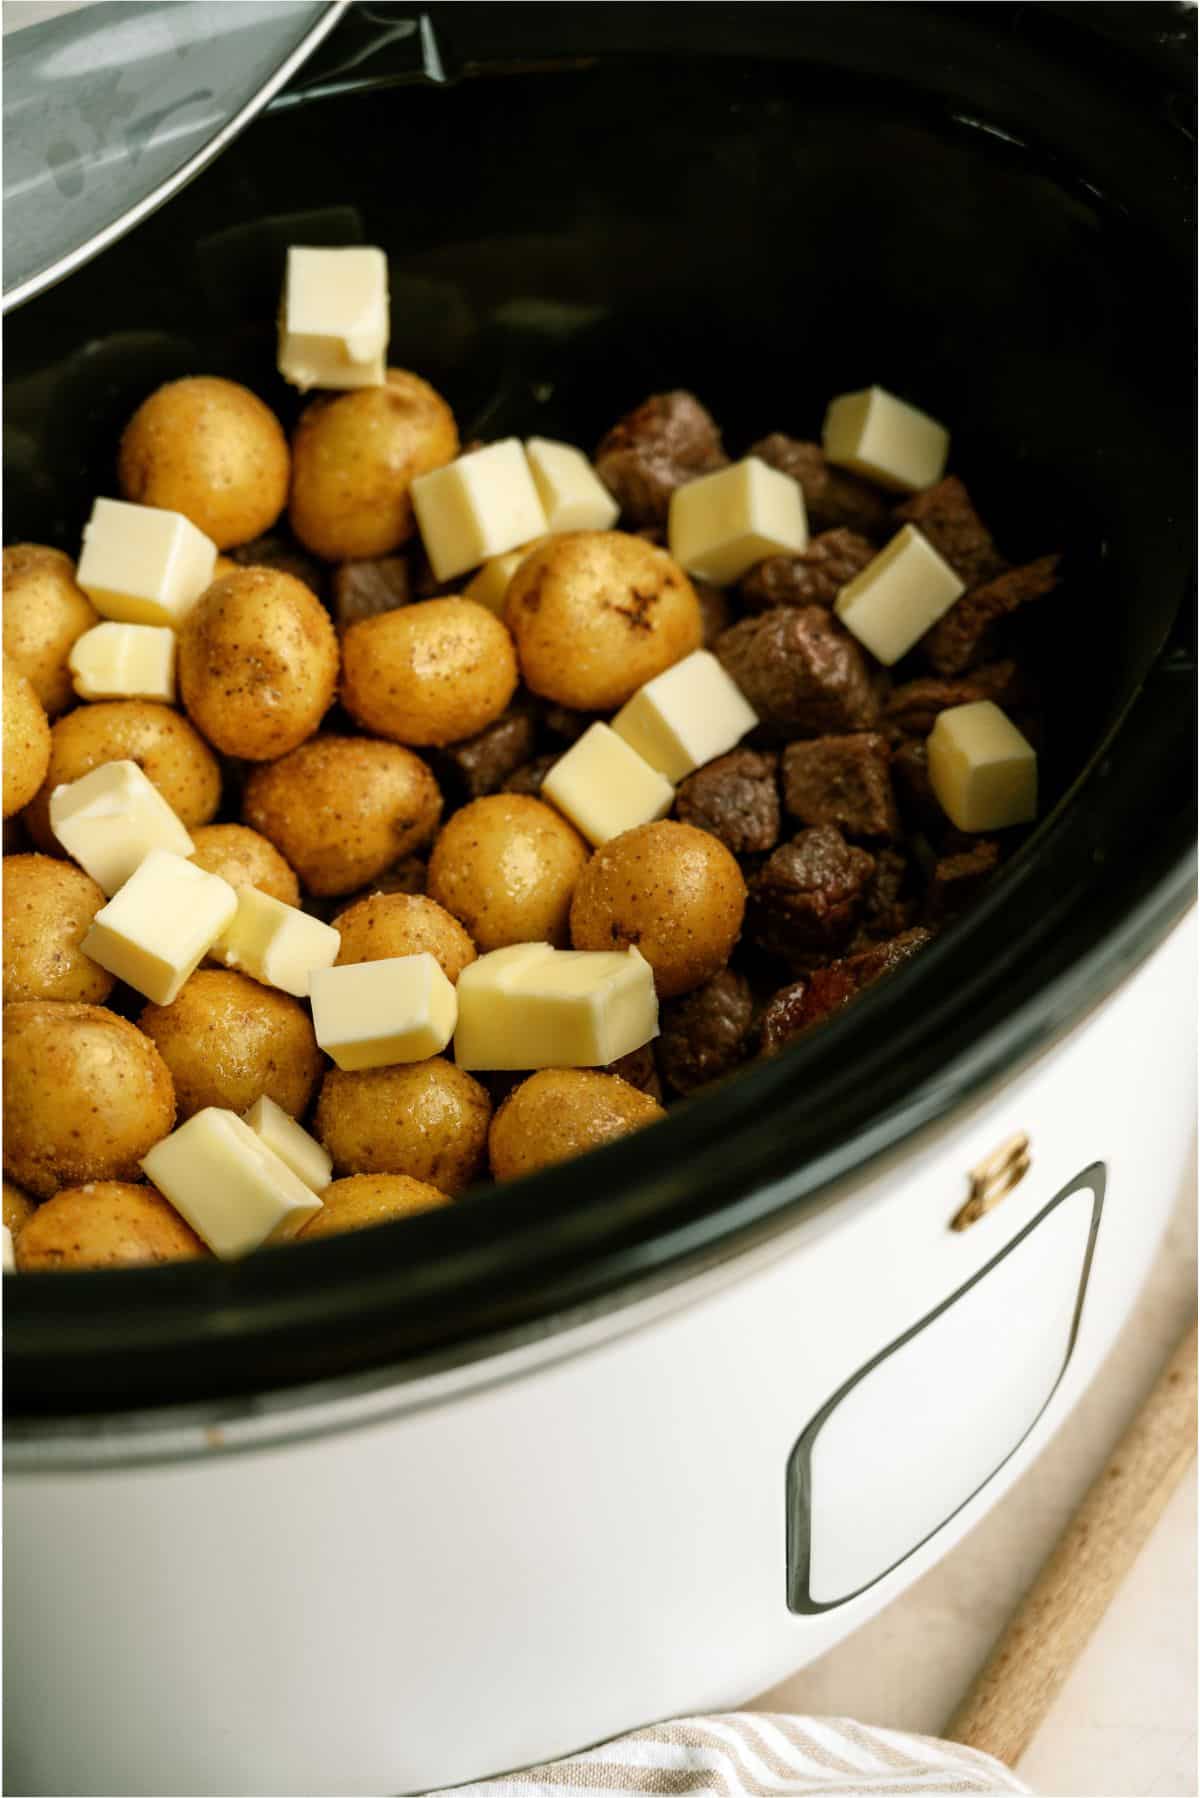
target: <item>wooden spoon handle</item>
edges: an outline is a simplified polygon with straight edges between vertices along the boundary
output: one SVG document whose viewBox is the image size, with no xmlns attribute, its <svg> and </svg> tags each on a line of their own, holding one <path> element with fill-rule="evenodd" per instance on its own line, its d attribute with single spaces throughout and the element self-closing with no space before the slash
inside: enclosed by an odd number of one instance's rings
<svg viewBox="0 0 1200 1798">
<path fill-rule="evenodd" d="M 948 1738 L 988 1753 L 1013 1767 L 1028 1745 L 1196 1452 L 1197 1410 L 1197 1332 L 1194 1326 L 1178 1347 L 1109 1462 L 1090 1489 L 945 1731 Z"/>
</svg>

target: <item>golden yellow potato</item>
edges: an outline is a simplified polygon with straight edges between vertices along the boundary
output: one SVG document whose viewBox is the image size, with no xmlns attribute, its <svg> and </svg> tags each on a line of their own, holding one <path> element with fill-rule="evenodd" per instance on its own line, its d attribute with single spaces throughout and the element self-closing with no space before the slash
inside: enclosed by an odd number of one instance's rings
<svg viewBox="0 0 1200 1798">
<path fill-rule="evenodd" d="M 15 1184 L 5 1179 L 3 1183 L 3 1224 L 9 1231 L 15 1242 L 24 1226 L 34 1214 L 36 1209 L 34 1202 Z"/>
<path fill-rule="evenodd" d="M 193 722 L 211 744 L 229 755 L 256 761 L 272 760 L 291 752 L 316 731 L 336 692 L 339 660 L 337 638 L 330 616 L 308 587 L 294 577 L 274 569 L 249 566 L 212 584 L 185 618 L 179 634 L 178 675 L 181 699 Z"/>
<path fill-rule="evenodd" d="M 17 1239 L 15 1257 L 20 1272 L 36 1272 L 145 1266 L 209 1256 L 207 1248 L 165 1198 L 150 1184 L 103 1180 L 63 1189 L 41 1206 Z"/>
<path fill-rule="evenodd" d="M 75 703 L 75 693 L 67 659 L 77 638 L 100 621 L 88 598 L 75 583 L 75 563 L 63 552 L 46 546 L 21 543 L 3 550 L 3 650 L 29 679 L 48 716 L 52 718 Z"/>
<path fill-rule="evenodd" d="M 371 894 L 355 902 L 331 920 L 342 936 L 336 965 L 345 965 L 430 952 L 435 957 L 450 983 L 456 983 L 463 968 L 476 958 L 476 947 L 460 922 L 435 901 L 423 895 L 396 892 Z"/>
<path fill-rule="evenodd" d="M 378 735 L 414 746 L 445 745 L 475 735 L 503 713 L 517 685 L 518 671 L 511 635 L 495 614 L 474 600 L 447 596 L 375 615 L 353 624 L 343 637 L 342 701 L 360 725 Z"/>
<path fill-rule="evenodd" d="M 49 827 L 48 798 L 55 785 L 73 782 L 103 763 L 118 760 L 134 760 L 188 828 L 207 823 L 217 811 L 221 794 L 221 772 L 215 756 L 191 724 L 168 705 L 140 700 L 115 700 L 84 705 L 58 720 L 52 728 L 50 761 L 46 780 L 26 813 L 30 833 L 38 847 L 50 853 L 62 853 Z"/>
<path fill-rule="evenodd" d="M 3 858 L 3 1003 L 34 999 L 103 1004 L 114 986 L 114 977 L 81 951 L 81 943 L 97 911 L 107 902 L 101 888 L 75 864 L 39 854 L 18 854 Z"/>
<path fill-rule="evenodd" d="M 441 793 L 429 768 L 409 750 L 393 743 L 329 735 L 318 737 L 275 763 L 252 771 L 244 796 L 245 822 L 269 839 L 297 872 L 305 888 L 315 895 L 338 895 L 365 886 L 408 852 L 430 840 L 443 809 Z"/>
<path fill-rule="evenodd" d="M 50 759 L 50 727 L 44 710 L 31 683 L 6 654 L 3 663 L 3 815 L 7 818 L 22 810 L 37 793 L 45 778 Z"/>
<path fill-rule="evenodd" d="M 132 502 L 183 513 L 221 549 L 246 543 L 265 532 L 277 520 L 287 501 L 290 459 L 286 437 L 274 413 L 248 388 L 220 377 L 198 376 L 177 380 L 160 387 L 143 402 L 125 428 L 119 448 L 118 477 L 123 496 Z"/>
<path fill-rule="evenodd" d="M 522 677 L 532 692 L 562 705 L 583 710 L 611 710 L 621 706 L 644 683 L 701 645 L 702 617 L 698 598 L 686 574 L 664 550 L 636 536 L 614 531 L 555 535 L 526 557 L 510 580 L 503 616 L 515 639 Z"/>
<path fill-rule="evenodd" d="M 300 904 L 300 885 L 295 873 L 273 844 L 258 832 L 240 824 L 216 824 L 203 826 L 191 832 L 194 850 L 190 859 L 207 872 L 217 875 L 236 888 L 253 887 L 291 906 Z"/>
<path fill-rule="evenodd" d="M 571 908 L 571 937 L 575 949 L 610 950 L 636 945 L 653 969 L 658 995 L 665 999 L 693 989 L 724 968 L 740 933 L 746 898 L 746 886 L 737 860 L 715 836 L 686 824 L 665 820 L 633 828 L 598 849 L 578 882 Z"/>
<path fill-rule="evenodd" d="M 586 1069 L 546 1069 L 533 1074 L 514 1089 L 495 1115 L 488 1134 L 489 1158 L 493 1175 L 498 1181 L 512 1179 L 573 1157 L 625 1135 L 667 1115 L 654 1099 L 615 1075 Z"/>
<path fill-rule="evenodd" d="M 492 1104 L 479 1082 L 447 1060 L 438 1057 L 419 1062 L 353 1072 L 331 1069 L 325 1076 L 316 1108 L 316 1132 L 333 1159 L 335 1174 L 405 1174 L 454 1197 L 468 1186 L 482 1169 Z"/>
<path fill-rule="evenodd" d="M 382 557 L 410 539 L 416 530 L 409 489 L 414 478 L 451 461 L 458 454 L 459 440 L 453 413 L 439 394 L 423 380 L 406 370 L 388 369 L 386 385 L 319 397 L 307 404 L 293 435 L 289 520 L 294 534 L 309 551 L 329 561 Z"/>
<path fill-rule="evenodd" d="M 439 834 L 428 866 L 428 894 L 465 925 L 481 952 L 524 941 L 546 941 L 561 947 L 567 944 L 571 898 L 589 855 L 586 843 L 570 824 L 544 802 L 527 795 L 501 793 L 474 800 L 452 816 Z"/>
<path fill-rule="evenodd" d="M 321 1193 L 323 1209 L 314 1215 L 298 1234 L 296 1240 L 305 1240 L 352 1231 L 414 1215 L 450 1204 L 450 1197 L 433 1186 L 405 1175 L 365 1174 L 334 1181 Z"/>
<path fill-rule="evenodd" d="M 155 1043 L 172 1076 L 180 1121 L 211 1105 L 243 1113 L 264 1093 L 295 1118 L 305 1113 L 324 1067 L 307 1004 L 231 970 L 201 968 L 187 980 L 175 1000 L 166 1006 L 148 1004 L 139 1016 L 139 1028 Z"/>
<path fill-rule="evenodd" d="M 141 1158 L 174 1127 L 175 1099 L 170 1072 L 154 1044 L 129 1021 L 94 1005 L 29 1000 L 4 1007 L 4 1172 L 35 1197 L 48 1197 L 63 1187 L 95 1180 L 139 1180 Z"/>
</svg>

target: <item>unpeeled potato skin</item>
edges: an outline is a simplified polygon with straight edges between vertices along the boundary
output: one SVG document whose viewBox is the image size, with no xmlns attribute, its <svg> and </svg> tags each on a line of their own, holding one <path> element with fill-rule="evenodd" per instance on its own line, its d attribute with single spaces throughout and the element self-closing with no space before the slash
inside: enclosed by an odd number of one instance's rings
<svg viewBox="0 0 1200 1798">
<path fill-rule="evenodd" d="M 333 924 L 342 936 L 336 966 L 427 953 L 434 955 L 450 983 L 455 985 L 463 968 L 476 959 L 476 947 L 460 922 L 435 901 L 423 895 L 400 893 L 377 893 L 358 900 L 334 917 Z"/>
<path fill-rule="evenodd" d="M 416 529 L 410 494 L 413 479 L 451 461 L 460 449 L 457 427 L 449 406 L 428 383 L 406 370 L 388 369 L 386 385 L 316 398 L 304 409 L 293 437 L 289 519 L 293 533 L 313 553 L 331 562 L 384 556 L 412 538 Z"/>
<path fill-rule="evenodd" d="M 51 732 L 46 714 L 31 683 L 11 659 L 5 655 L 3 665 L 3 814 L 6 819 L 24 808 L 37 793 L 45 778 L 50 759 Z"/>
<path fill-rule="evenodd" d="M 64 1187 L 95 1180 L 139 1180 L 141 1158 L 171 1130 L 175 1117 L 175 1097 L 170 1072 L 154 1044 L 130 1022 L 99 1006 L 24 1000 L 4 1008 L 4 1169 L 8 1176 L 35 1197 L 46 1198 Z"/>
<path fill-rule="evenodd" d="M 275 760 L 297 747 L 316 731 L 336 692 L 339 658 L 336 632 L 326 610 L 303 582 L 279 570 L 250 566 L 213 583 L 187 615 L 179 632 L 178 673 L 180 696 L 192 722 L 209 742 L 226 754 L 253 761 Z"/>
<path fill-rule="evenodd" d="M 551 537 L 525 557 L 513 575 L 506 594 L 504 619 L 514 637 L 523 680 L 533 693 L 565 706 L 586 711 L 609 711 L 621 706 L 647 681 L 701 646 L 702 616 L 698 598 L 686 574 L 663 549 L 633 535 L 612 531 L 568 533 Z"/>
<path fill-rule="evenodd" d="M 34 1214 L 36 1207 L 32 1199 L 14 1183 L 6 1179 L 3 1182 L 3 1208 L 2 1221 L 15 1242 L 24 1226 Z"/>
<path fill-rule="evenodd" d="M 106 1179 L 64 1189 L 41 1205 L 16 1239 L 15 1258 L 19 1272 L 65 1271 L 154 1265 L 174 1261 L 207 1257 L 210 1251 L 154 1186 Z"/>
<path fill-rule="evenodd" d="M 102 889 L 74 864 L 39 854 L 6 855 L 3 862 L 3 995 L 5 1004 L 27 999 L 103 1004 L 115 985 L 113 976 L 82 952 L 82 941 L 97 911 L 107 902 Z"/>
<path fill-rule="evenodd" d="M 497 1181 L 513 1179 L 568 1159 L 623 1136 L 667 1115 L 655 1100 L 615 1075 L 584 1069 L 547 1069 L 534 1073 L 511 1093 L 494 1117 L 489 1132 L 489 1155 L 492 1172 Z"/>
<path fill-rule="evenodd" d="M 48 799 L 55 786 L 71 783 L 102 764 L 118 760 L 134 760 L 188 829 L 208 822 L 217 811 L 221 795 L 221 774 L 215 755 L 187 719 L 165 704 L 139 700 L 115 700 L 85 705 L 57 720 L 51 731 L 50 765 L 44 783 L 25 814 L 29 830 L 37 846 L 48 853 L 63 853 L 49 826 Z"/>
<path fill-rule="evenodd" d="M 495 614 L 474 600 L 447 596 L 365 618 L 350 627 L 343 640 L 343 704 L 364 728 L 390 739 L 418 747 L 446 745 L 477 734 L 503 714 L 518 684 L 518 668 L 511 635 Z"/>
<path fill-rule="evenodd" d="M 318 737 L 278 761 L 254 770 L 246 786 L 243 814 L 246 823 L 270 840 L 296 871 L 308 892 L 320 896 L 350 893 L 370 883 L 403 856 L 427 842 L 437 828 L 443 799 L 431 771 L 412 751 L 391 742 L 329 735 Z"/>
<path fill-rule="evenodd" d="M 379 1174 L 351 1176 L 332 1182 L 321 1194 L 323 1209 L 312 1217 L 299 1233 L 296 1240 L 307 1240 L 356 1230 L 414 1215 L 450 1204 L 450 1196 L 428 1183 L 402 1175 Z"/>
<path fill-rule="evenodd" d="M 452 815 L 436 840 L 428 871 L 428 894 L 463 923 L 482 952 L 524 941 L 546 941 L 561 947 L 567 944 L 571 900 L 590 853 L 582 837 L 552 808 L 532 796 L 500 793 L 475 800 Z"/>
<path fill-rule="evenodd" d="M 43 545 L 20 543 L 3 549 L 3 648 L 30 681 L 50 719 L 74 705 L 76 696 L 67 660 L 78 637 L 100 621 L 98 615 L 75 581 L 75 563 L 63 552 Z"/>
<path fill-rule="evenodd" d="M 267 837 L 245 826 L 231 823 L 204 826 L 191 831 L 194 848 L 190 859 L 199 867 L 222 878 L 236 888 L 253 887 L 291 906 L 300 904 L 300 885 L 295 872 Z"/>
<path fill-rule="evenodd" d="M 316 1109 L 316 1132 L 333 1159 L 335 1174 L 406 1174 L 453 1196 L 465 1189 L 483 1168 L 491 1109 L 489 1097 L 478 1081 L 442 1057 L 419 1062 L 352 1072 L 332 1069 L 325 1075 Z"/>
<path fill-rule="evenodd" d="M 201 969 L 190 977 L 170 1005 L 146 1005 L 139 1018 L 139 1027 L 155 1044 L 172 1074 L 180 1122 L 209 1105 L 244 1113 L 264 1092 L 293 1117 L 300 1117 L 308 1107 L 324 1066 L 307 1006 L 297 1000 L 229 969 Z"/>
</svg>

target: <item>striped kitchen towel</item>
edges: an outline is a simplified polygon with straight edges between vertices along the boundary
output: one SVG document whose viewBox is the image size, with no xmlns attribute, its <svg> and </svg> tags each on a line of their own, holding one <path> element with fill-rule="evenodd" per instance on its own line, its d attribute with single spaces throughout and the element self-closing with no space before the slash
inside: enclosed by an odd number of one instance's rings
<svg viewBox="0 0 1200 1798">
<path fill-rule="evenodd" d="M 807 1794 L 855 1795 L 1028 1793 L 1030 1789 L 995 1759 L 960 1745 L 858 1724 L 845 1718 L 811 1718 L 777 1714 L 733 1713 L 677 1720 L 647 1727 L 566 1759 L 453 1789 L 453 1798 L 561 1798 L 564 1793 L 661 1794 L 676 1798 L 785 1798 Z"/>
</svg>

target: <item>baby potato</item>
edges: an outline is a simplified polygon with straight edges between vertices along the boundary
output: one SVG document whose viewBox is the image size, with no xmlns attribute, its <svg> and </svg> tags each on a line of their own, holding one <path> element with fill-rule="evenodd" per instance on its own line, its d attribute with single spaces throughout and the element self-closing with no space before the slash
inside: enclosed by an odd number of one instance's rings
<svg viewBox="0 0 1200 1798">
<path fill-rule="evenodd" d="M 332 920 L 342 936 L 336 965 L 346 965 L 430 952 L 453 985 L 464 967 L 477 958 L 475 946 L 462 924 L 438 903 L 423 895 L 396 892 L 371 894 L 353 903 Z"/>
<path fill-rule="evenodd" d="M 81 943 L 97 911 L 107 902 L 101 888 L 75 864 L 39 854 L 17 854 L 3 858 L 3 1003 L 32 999 L 103 1004 L 114 986 L 114 978 L 82 951 Z"/>
<path fill-rule="evenodd" d="M 527 795 L 501 793 L 474 800 L 450 817 L 435 843 L 428 870 L 428 894 L 465 925 L 481 952 L 525 941 L 547 941 L 559 947 L 566 946 L 572 894 L 588 860 L 588 847 L 573 827 L 544 802 Z"/>
<path fill-rule="evenodd" d="M 296 1240 L 305 1240 L 361 1229 L 450 1204 L 450 1197 L 430 1184 L 404 1175 L 364 1174 L 333 1181 L 321 1194 L 323 1206 L 301 1229 Z"/>
<path fill-rule="evenodd" d="M 64 1187 L 95 1180 L 139 1180 L 141 1159 L 174 1126 L 175 1098 L 171 1075 L 155 1044 L 132 1024 L 104 1008 L 87 1004 L 28 1000 L 4 1007 L 4 1170 L 34 1197 L 45 1198 Z"/>
<path fill-rule="evenodd" d="M 614 1074 L 582 1069 L 545 1069 L 530 1076 L 511 1092 L 492 1121 L 488 1142 L 491 1171 L 498 1181 L 512 1179 L 568 1159 L 623 1136 L 667 1115 L 655 1100 Z"/>
<path fill-rule="evenodd" d="M 746 898 L 745 882 L 736 859 L 716 837 L 687 824 L 666 820 L 636 827 L 612 839 L 595 853 L 580 879 L 572 902 L 570 922 L 573 947 L 585 950 L 613 950 L 635 945 L 652 967 L 659 997 L 670 998 L 702 984 L 725 966 L 740 933 Z"/>
<path fill-rule="evenodd" d="M 335 696 L 339 659 L 336 633 L 328 613 L 304 583 L 279 570 L 250 566 L 212 584 L 185 618 L 179 634 L 178 675 L 181 700 L 194 724 L 215 747 L 229 755 L 255 761 L 273 760 L 296 748 L 315 732 Z"/>
<path fill-rule="evenodd" d="M 51 729 L 50 761 L 45 782 L 26 813 L 30 833 L 38 847 L 50 853 L 62 853 L 49 825 L 48 798 L 55 785 L 73 782 L 103 763 L 118 760 L 134 760 L 188 828 L 207 823 L 217 811 L 221 794 L 221 773 L 215 756 L 191 724 L 168 705 L 140 700 L 117 700 L 84 705 L 58 720 Z"/>
<path fill-rule="evenodd" d="M 355 623 L 344 635 L 342 699 L 347 709 L 363 727 L 379 735 L 413 746 L 444 745 L 475 735 L 501 715 L 517 687 L 518 669 L 511 635 L 497 617 L 483 605 L 462 597 L 445 597 L 375 615 Z"/>
<path fill-rule="evenodd" d="M 7 818 L 22 810 L 37 793 L 45 778 L 50 759 L 50 727 L 44 710 L 31 683 L 6 654 L 3 663 L 3 816 Z"/>
<path fill-rule="evenodd" d="M 465 1189 L 482 1170 L 492 1106 L 483 1085 L 444 1058 L 436 1057 L 425 1061 L 352 1072 L 331 1069 L 325 1076 L 316 1108 L 316 1132 L 333 1159 L 335 1174 L 404 1174 L 453 1196 Z"/>
<path fill-rule="evenodd" d="M 152 393 L 133 414 L 120 440 L 118 477 L 122 494 L 128 501 L 182 513 L 222 550 L 251 541 L 275 523 L 287 501 L 291 457 L 284 431 L 272 411 L 248 388 L 220 377 L 196 376 L 169 382 Z"/>
<path fill-rule="evenodd" d="M 3 1182 L 3 1208 L 2 1221 L 15 1242 L 24 1226 L 34 1214 L 36 1209 L 34 1202 L 14 1183 L 6 1179 Z"/>
<path fill-rule="evenodd" d="M 253 887 L 291 906 L 300 905 L 300 885 L 295 873 L 281 854 L 265 836 L 245 826 L 236 824 L 214 824 L 191 831 L 194 849 L 190 859 L 207 872 L 217 875 L 236 888 Z"/>
<path fill-rule="evenodd" d="M 180 1122 L 207 1106 L 229 1108 L 240 1115 L 265 1093 L 294 1118 L 306 1112 L 324 1065 L 306 1004 L 230 970 L 200 969 L 187 980 L 174 1001 L 167 1005 L 148 1004 L 139 1016 L 139 1027 L 156 1046 L 173 1078 Z"/>
<path fill-rule="evenodd" d="M 458 430 L 450 408 L 431 386 L 408 370 L 388 369 L 386 385 L 319 397 L 305 407 L 293 436 L 289 518 L 294 535 L 313 553 L 329 561 L 383 557 L 410 539 L 416 530 L 409 489 L 414 478 L 452 461 L 459 451 Z"/>
<path fill-rule="evenodd" d="M 297 872 L 305 888 L 316 896 L 349 893 L 364 886 L 433 835 L 441 814 L 442 796 L 431 771 L 416 755 L 402 746 L 365 738 L 322 736 L 251 774 L 244 796 L 244 820 L 271 841 Z"/>
<path fill-rule="evenodd" d="M 97 613 L 75 581 L 75 563 L 63 552 L 46 546 L 21 543 L 3 549 L 3 649 L 30 681 L 47 715 L 52 718 L 75 704 L 76 697 L 67 659 L 77 638 L 100 621 Z"/>
<path fill-rule="evenodd" d="M 209 1250 L 154 1186 L 114 1180 L 102 1180 L 63 1189 L 41 1206 L 16 1241 L 15 1259 L 20 1272 L 35 1272 L 144 1266 L 208 1256 Z"/>
<path fill-rule="evenodd" d="M 525 557 L 510 580 L 503 616 L 515 639 L 522 677 L 533 693 L 567 707 L 598 711 L 619 708 L 639 687 L 701 645 L 702 615 L 698 598 L 686 574 L 664 550 L 636 536 L 614 531 L 555 535 Z"/>
</svg>

